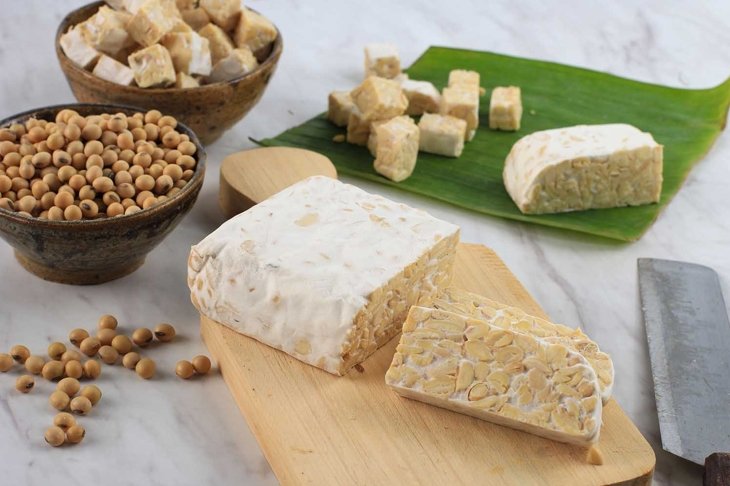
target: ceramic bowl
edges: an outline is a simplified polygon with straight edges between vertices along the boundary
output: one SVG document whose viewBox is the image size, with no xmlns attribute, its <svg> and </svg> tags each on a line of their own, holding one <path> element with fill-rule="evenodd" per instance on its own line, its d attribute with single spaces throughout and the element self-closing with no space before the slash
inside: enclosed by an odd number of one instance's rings
<svg viewBox="0 0 730 486">
<path fill-rule="evenodd" d="M 282 37 L 280 32 L 264 59 L 259 55 L 261 62 L 257 69 L 241 77 L 224 82 L 215 83 L 195 88 L 181 89 L 176 88 L 154 89 L 145 89 L 134 86 L 125 86 L 107 81 L 76 65 L 64 54 L 59 43 L 60 36 L 72 26 L 84 21 L 94 14 L 105 2 L 95 2 L 74 10 L 63 19 L 57 31 L 55 44 L 58 61 L 78 102 L 123 104 L 148 109 L 157 109 L 164 113 L 174 116 L 192 129 L 204 144 L 210 144 L 245 116 L 257 103 L 264 92 L 281 56 L 283 45 Z"/>
<path fill-rule="evenodd" d="M 196 155 L 197 163 L 194 175 L 181 191 L 165 202 L 134 214 L 102 219 L 71 221 L 54 221 L 28 217 L 0 208 L 0 236 L 14 248 L 16 258 L 25 269 L 46 280 L 70 284 L 96 284 L 116 279 L 131 273 L 142 265 L 147 254 L 154 248 L 173 230 L 196 201 L 204 180 L 206 154 L 194 132 L 182 123 L 178 123 L 177 132 L 188 135 L 197 148 Z M 123 112 L 130 115 L 140 110 L 134 107 L 106 104 L 69 104 L 46 107 L 18 114 L 0 121 L 0 128 L 16 122 L 21 123 L 32 117 L 52 121 L 61 109 L 72 109 L 84 116 L 94 114 Z"/>
</svg>

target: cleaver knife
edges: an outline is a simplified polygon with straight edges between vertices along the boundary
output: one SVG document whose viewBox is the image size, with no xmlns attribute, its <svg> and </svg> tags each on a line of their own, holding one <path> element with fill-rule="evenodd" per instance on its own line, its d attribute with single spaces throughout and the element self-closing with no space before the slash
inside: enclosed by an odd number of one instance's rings
<svg viewBox="0 0 730 486">
<path fill-rule="evenodd" d="M 718 277 L 715 271 L 708 267 L 684 262 L 657 259 L 641 258 L 638 262 L 639 286 L 642 308 L 649 348 L 657 409 L 663 448 L 669 452 L 701 465 L 705 464 L 704 485 L 730 486 L 730 454 L 721 451 L 730 451 L 730 324 Z"/>
</svg>

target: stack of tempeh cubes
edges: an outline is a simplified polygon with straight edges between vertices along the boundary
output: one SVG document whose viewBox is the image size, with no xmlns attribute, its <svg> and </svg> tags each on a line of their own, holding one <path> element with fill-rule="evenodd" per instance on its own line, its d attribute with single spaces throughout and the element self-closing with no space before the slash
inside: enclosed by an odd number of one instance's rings
<svg viewBox="0 0 730 486">
<path fill-rule="evenodd" d="M 134 85 L 144 88 L 176 87 L 187 88 L 234 79 L 253 71 L 267 54 L 267 50 L 278 34 L 274 25 L 263 16 L 242 6 L 241 0 L 107 0 L 110 7 L 102 5 L 93 16 L 61 35 L 60 46 L 71 61 L 102 79 L 122 85 Z"/>
<path fill-rule="evenodd" d="M 337 126 L 347 127 L 346 142 L 359 145 L 366 145 L 375 158 L 374 169 L 380 174 L 396 182 L 402 181 L 412 175 L 419 151 L 451 157 L 460 157 L 466 141 L 472 140 L 479 125 L 479 104 L 482 91 L 479 72 L 456 69 L 450 72 L 447 86 L 440 92 L 431 82 L 414 80 L 401 72 L 400 61 L 396 48 L 386 44 L 372 44 L 365 47 L 365 80 L 352 91 L 334 91 L 328 97 L 328 119 Z M 490 128 L 505 130 L 519 130 L 522 109 L 519 88 L 495 88 L 490 109 Z M 421 117 L 417 125 L 411 116 Z"/>
</svg>

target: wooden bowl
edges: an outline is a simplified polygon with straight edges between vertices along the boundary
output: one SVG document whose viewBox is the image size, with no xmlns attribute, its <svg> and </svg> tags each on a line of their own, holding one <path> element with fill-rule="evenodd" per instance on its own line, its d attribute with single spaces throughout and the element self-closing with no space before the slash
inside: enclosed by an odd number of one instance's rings
<svg viewBox="0 0 730 486">
<path fill-rule="evenodd" d="M 176 131 L 188 135 L 197 148 L 196 155 L 197 163 L 194 175 L 181 191 L 165 202 L 134 214 L 102 219 L 71 221 L 54 221 L 28 217 L 0 208 L 0 236 L 14 248 L 16 258 L 25 269 L 46 280 L 69 284 L 96 284 L 116 279 L 131 273 L 142 265 L 147 254 L 154 248 L 173 230 L 195 202 L 203 183 L 205 168 L 206 154 L 195 133 L 182 123 L 178 123 Z M 32 117 L 51 121 L 61 109 L 74 109 L 82 115 L 123 112 L 130 115 L 141 110 L 133 107 L 107 104 L 68 104 L 48 107 L 25 112 L 0 121 L 0 128 L 16 122 L 21 123 Z"/>
<path fill-rule="evenodd" d="M 209 144 L 216 140 L 226 131 L 246 115 L 258 102 L 275 70 L 283 48 L 283 40 L 280 32 L 266 56 L 257 69 L 239 78 L 194 88 L 181 89 L 177 88 L 154 89 L 120 85 L 100 78 L 73 63 L 60 48 L 59 37 L 72 26 L 84 21 L 94 14 L 105 3 L 100 1 L 82 7 L 71 12 L 62 21 L 57 31 L 55 44 L 58 60 L 76 99 L 81 102 L 122 104 L 150 109 L 157 109 L 166 114 L 174 116 L 195 131 L 202 143 Z"/>
</svg>

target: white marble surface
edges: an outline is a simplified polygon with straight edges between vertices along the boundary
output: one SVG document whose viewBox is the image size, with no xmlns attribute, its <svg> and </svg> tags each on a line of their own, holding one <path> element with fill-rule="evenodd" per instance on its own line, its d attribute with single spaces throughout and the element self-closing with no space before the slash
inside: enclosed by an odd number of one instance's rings
<svg viewBox="0 0 730 486">
<path fill-rule="evenodd" d="M 39 352 L 74 326 L 92 326 L 99 313 L 114 312 L 126 327 L 171 321 L 184 337 L 176 344 L 155 349 L 154 356 L 163 370 L 154 381 L 144 382 L 122 369 L 105 369 L 100 384 L 106 394 L 97 411 L 83 421 L 89 433 L 83 446 L 50 450 L 41 437 L 53 414 L 45 400 L 51 384 L 43 383 L 28 397 L 13 391 L 14 374 L 0 377 L 0 483 L 18 485 L 106 483 L 163 485 L 232 484 L 273 484 L 277 482 L 219 375 L 192 382 L 180 382 L 171 374 L 176 360 L 206 351 L 198 336 L 197 319 L 185 285 L 186 250 L 223 221 L 216 205 L 217 167 L 226 154 L 253 146 L 247 139 L 274 135 L 324 110 L 328 90 L 355 85 L 361 75 L 361 48 L 366 41 L 385 40 L 399 44 L 406 65 L 432 44 L 475 48 L 584 66 L 641 80 L 683 87 L 705 87 L 718 84 L 730 73 L 730 2 L 685 2 L 664 0 L 612 2 L 417 1 L 390 2 L 252 1 L 248 3 L 273 19 L 284 33 L 285 47 L 279 69 L 258 108 L 209 149 L 209 168 L 205 186 L 195 209 L 134 275 L 98 287 L 72 287 L 43 282 L 20 269 L 7 245 L 0 242 L 0 274 L 4 283 L 0 308 L 0 349 L 21 341 Z M 700 468 L 661 451 L 645 338 L 639 313 L 635 261 L 642 256 L 677 258 L 712 265 L 719 273 L 726 292 L 730 296 L 730 271 L 728 199 L 730 139 L 725 133 L 702 162 L 693 170 L 680 193 L 640 242 L 626 245 L 594 240 L 575 234 L 481 216 L 370 184 L 358 183 L 367 189 L 422 207 L 463 227 L 463 240 L 492 246 L 553 318 L 572 325 L 581 325 L 614 357 L 617 374 L 615 397 L 657 450 L 656 485 L 700 484 Z M 54 57 L 53 36 L 63 14 L 83 1 L 24 0 L 7 5 L 0 20 L 0 117 L 39 106 L 74 100 Z"/>
</svg>

